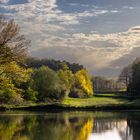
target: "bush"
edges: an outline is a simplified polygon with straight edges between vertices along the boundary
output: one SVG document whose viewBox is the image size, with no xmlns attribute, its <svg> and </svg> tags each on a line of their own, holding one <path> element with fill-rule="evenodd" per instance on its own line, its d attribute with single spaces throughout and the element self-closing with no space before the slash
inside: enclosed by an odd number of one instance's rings
<svg viewBox="0 0 140 140">
<path fill-rule="evenodd" d="M 21 87 L 22 84 L 27 82 L 28 81 L 30 77 L 30 73 L 31 71 L 24 68 L 20 66 L 15 62 L 13 62 L 9 63 L 0 65 L 0 102 L 3 103 L 11 103 L 15 104 L 20 103 L 23 101 L 22 96 L 22 92 L 24 91 Z"/>
<path fill-rule="evenodd" d="M 45 101 L 48 101 L 53 102 L 51 101 L 56 102 L 62 102 L 64 99 L 66 95 L 66 92 L 65 91 L 61 91 L 55 90 L 57 91 L 53 90 L 51 91 L 53 92 L 50 92 L 49 96 L 45 98 Z"/>
<path fill-rule="evenodd" d="M 20 92 L 16 89 L 12 87 L 14 86 L 11 87 L 7 87 L 6 89 L 6 87 L 2 89 L 0 89 L 0 103 L 8 103 L 12 104 L 10 103 L 14 104 L 18 104 L 24 101 L 23 100 L 21 97 L 21 94 L 17 92 Z"/>
<path fill-rule="evenodd" d="M 28 101 L 32 101 L 36 102 L 37 100 L 37 98 L 38 92 L 33 90 L 32 88 L 28 87 L 27 91 L 25 92 L 23 96 L 24 96 L 24 99 Z"/>
<path fill-rule="evenodd" d="M 75 88 L 70 92 L 69 97 L 76 98 L 84 98 L 88 96 L 84 93 L 84 91 L 80 89 Z"/>
</svg>

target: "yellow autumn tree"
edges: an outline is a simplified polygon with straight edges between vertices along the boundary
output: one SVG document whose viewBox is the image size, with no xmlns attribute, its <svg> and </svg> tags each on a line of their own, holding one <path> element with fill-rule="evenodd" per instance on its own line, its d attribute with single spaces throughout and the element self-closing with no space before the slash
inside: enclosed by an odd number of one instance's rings
<svg viewBox="0 0 140 140">
<path fill-rule="evenodd" d="M 76 87 L 82 90 L 83 90 L 83 91 L 88 97 L 93 95 L 93 89 L 90 77 L 88 73 L 85 69 L 81 69 L 83 70 L 79 70 L 75 75 Z"/>
</svg>

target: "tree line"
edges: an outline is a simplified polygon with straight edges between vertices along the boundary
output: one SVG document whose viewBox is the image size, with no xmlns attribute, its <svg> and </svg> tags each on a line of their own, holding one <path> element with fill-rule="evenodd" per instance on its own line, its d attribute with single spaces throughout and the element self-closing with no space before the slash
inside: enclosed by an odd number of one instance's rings
<svg viewBox="0 0 140 140">
<path fill-rule="evenodd" d="M 57 71 L 63 68 L 63 65 L 67 65 L 68 69 L 72 71 L 74 73 L 75 73 L 79 70 L 84 69 L 83 65 L 80 65 L 76 63 L 70 63 L 66 61 L 63 61 L 51 59 L 47 59 L 43 58 L 45 59 L 40 59 L 32 57 L 28 57 L 26 60 L 27 69 L 28 68 L 38 68 L 42 66 L 47 66 L 52 69 L 52 70 Z"/>
<path fill-rule="evenodd" d="M 30 41 L 25 38 L 25 36 L 20 33 L 20 29 L 18 25 L 13 20 L 9 20 L 2 16 L 0 16 L 0 103 L 2 104 L 7 103 L 11 104 L 12 103 L 17 104 L 22 103 L 28 101 L 36 102 L 57 101 L 62 101 L 67 96 L 78 98 L 82 98 L 89 97 L 93 95 L 93 89 L 90 77 L 86 69 L 82 65 L 76 64 L 71 64 L 65 61 L 59 61 L 43 59 L 42 60 L 33 58 L 28 58 L 27 53 L 28 49 L 30 46 Z"/>
<path fill-rule="evenodd" d="M 111 79 L 100 76 L 93 76 L 92 79 L 93 86 L 94 88 L 94 92 L 97 93 L 104 93 L 108 92 L 109 93 L 116 92 L 120 92 L 125 90 L 125 85 L 123 84 L 124 83 L 118 80 Z"/>
</svg>

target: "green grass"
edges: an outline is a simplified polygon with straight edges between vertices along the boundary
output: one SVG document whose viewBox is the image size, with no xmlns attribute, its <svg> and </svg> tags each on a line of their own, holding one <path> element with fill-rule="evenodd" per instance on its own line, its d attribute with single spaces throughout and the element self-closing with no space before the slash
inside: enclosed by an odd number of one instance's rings
<svg viewBox="0 0 140 140">
<path fill-rule="evenodd" d="M 116 99 L 105 97 L 91 97 L 93 98 L 84 99 L 68 98 L 65 99 L 63 103 L 63 105 L 74 107 L 80 107 L 95 106 L 100 106 L 115 105 L 128 104 L 129 101 L 126 99 Z"/>
<path fill-rule="evenodd" d="M 121 98 L 128 99 L 132 98 L 131 96 L 129 96 L 126 94 L 118 94 L 114 93 L 110 94 L 111 93 L 106 93 L 104 94 L 94 94 L 94 97 L 102 97 L 115 98 Z M 140 96 L 136 97 L 133 97 L 134 98 L 137 98 L 135 99 L 140 98 Z"/>
<path fill-rule="evenodd" d="M 124 95 L 119 95 L 114 93 L 110 94 L 111 93 L 107 93 L 105 94 L 94 94 L 95 97 L 123 97 Z M 127 96 L 125 96 L 125 97 L 126 97 Z"/>
<path fill-rule="evenodd" d="M 20 105 L 0 105 L 0 110 L 35 110 L 39 110 L 43 109 L 50 110 L 54 109 L 56 110 L 60 109 L 64 110 L 68 110 L 68 111 L 73 109 L 78 110 L 82 109 L 97 110 L 131 110 L 140 109 L 140 98 L 129 99 L 128 97 L 121 97 L 116 95 L 105 94 L 99 97 L 97 96 L 95 96 L 91 98 L 84 99 L 72 98 L 66 98 L 61 104 L 59 103 L 52 103 L 54 104 L 48 103 L 32 103 Z M 117 98 L 115 97 L 117 96 Z"/>
</svg>

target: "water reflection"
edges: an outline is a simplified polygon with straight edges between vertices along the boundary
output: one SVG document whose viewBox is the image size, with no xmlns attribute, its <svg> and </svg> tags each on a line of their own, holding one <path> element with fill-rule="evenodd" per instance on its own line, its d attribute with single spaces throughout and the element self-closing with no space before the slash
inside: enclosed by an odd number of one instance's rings
<svg viewBox="0 0 140 140">
<path fill-rule="evenodd" d="M 71 113 L 55 113 L 51 114 L 49 113 L 35 114 L 37 113 L 32 114 L 28 113 L 20 114 L 12 114 L 14 113 L 6 114 L 0 114 L 0 140 L 105 140 L 103 139 L 112 140 L 140 140 L 140 134 L 139 130 L 140 122 L 140 113 L 135 113 L 137 114 L 131 113 L 120 114 L 118 113 L 101 113 L 79 112 L 73 112 Z"/>
</svg>

